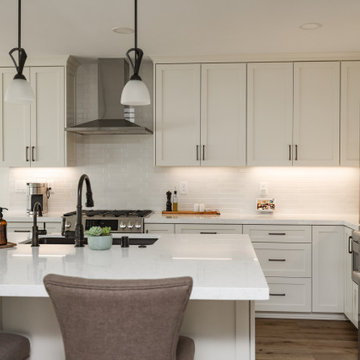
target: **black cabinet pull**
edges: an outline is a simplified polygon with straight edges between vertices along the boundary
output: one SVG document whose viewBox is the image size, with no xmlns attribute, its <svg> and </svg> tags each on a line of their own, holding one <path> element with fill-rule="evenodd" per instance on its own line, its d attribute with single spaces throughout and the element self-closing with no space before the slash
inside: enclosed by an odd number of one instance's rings
<svg viewBox="0 0 360 360">
<path fill-rule="evenodd" d="M 203 145 L 202 154 L 202 160 L 205 161 L 205 145 Z"/>
<path fill-rule="evenodd" d="M 33 163 L 35 160 L 35 146 L 32 146 L 31 149 L 31 153 Z"/>
<path fill-rule="evenodd" d="M 348 239 L 348 253 L 351 254 L 353 253 L 352 240 L 352 236 L 349 236 Z"/>
<path fill-rule="evenodd" d="M 26 146 L 26 153 L 25 151 L 26 162 L 29 162 L 29 146 Z"/>
<path fill-rule="evenodd" d="M 295 145 L 295 159 L 297 162 L 298 158 L 298 145 Z"/>
<path fill-rule="evenodd" d="M 287 260 L 285 259 L 268 259 L 269 262 L 284 262 Z"/>
<path fill-rule="evenodd" d="M 207 232 L 203 231 L 205 232 L 200 232 L 200 234 L 217 234 L 217 232 Z"/>
<path fill-rule="evenodd" d="M 286 234 L 287 233 L 282 233 L 278 232 L 280 233 L 275 233 L 269 232 L 268 235 L 273 236 L 285 236 Z"/>
<path fill-rule="evenodd" d="M 291 149 L 291 145 L 289 145 L 289 160 L 290 162 L 292 158 Z"/>
<path fill-rule="evenodd" d="M 284 293 L 271 293 L 268 295 L 272 296 L 283 297 L 287 295 Z"/>
<path fill-rule="evenodd" d="M 199 145 L 196 145 L 196 160 L 199 161 Z"/>
<path fill-rule="evenodd" d="M 30 230 L 14 230 L 15 233 L 29 233 L 32 231 Z"/>
</svg>

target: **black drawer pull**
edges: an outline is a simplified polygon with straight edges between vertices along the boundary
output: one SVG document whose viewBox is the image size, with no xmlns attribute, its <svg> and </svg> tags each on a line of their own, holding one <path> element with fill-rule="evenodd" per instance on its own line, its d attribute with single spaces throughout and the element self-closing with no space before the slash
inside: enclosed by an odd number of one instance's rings
<svg viewBox="0 0 360 360">
<path fill-rule="evenodd" d="M 285 233 L 268 233 L 268 235 L 279 236 L 284 236 L 287 234 Z"/>
<path fill-rule="evenodd" d="M 30 230 L 14 230 L 14 232 L 19 233 L 29 233 L 32 231 Z"/>
<path fill-rule="evenodd" d="M 217 232 L 207 232 L 203 231 L 205 232 L 200 232 L 200 234 L 217 234 Z"/>
<path fill-rule="evenodd" d="M 268 259 L 269 262 L 284 262 L 287 260 L 285 259 Z"/>
<path fill-rule="evenodd" d="M 270 293 L 269 295 L 271 296 L 284 297 L 287 295 L 284 293 Z"/>
</svg>

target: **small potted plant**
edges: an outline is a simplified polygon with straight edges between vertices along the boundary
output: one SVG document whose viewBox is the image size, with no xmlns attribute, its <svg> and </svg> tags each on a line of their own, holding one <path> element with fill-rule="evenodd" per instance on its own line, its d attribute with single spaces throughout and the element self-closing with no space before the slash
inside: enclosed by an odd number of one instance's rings
<svg viewBox="0 0 360 360">
<path fill-rule="evenodd" d="M 112 237 L 111 231 L 111 227 L 107 227 L 93 226 L 86 233 L 87 237 L 88 245 L 92 250 L 106 250 L 111 248 L 113 240 Z"/>
</svg>

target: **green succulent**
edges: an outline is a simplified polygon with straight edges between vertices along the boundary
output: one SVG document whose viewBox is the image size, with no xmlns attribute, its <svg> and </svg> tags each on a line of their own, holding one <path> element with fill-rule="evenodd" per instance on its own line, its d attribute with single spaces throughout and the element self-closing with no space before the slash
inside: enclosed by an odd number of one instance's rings
<svg viewBox="0 0 360 360">
<path fill-rule="evenodd" d="M 85 233 L 89 236 L 106 236 L 110 234 L 111 232 L 111 227 L 103 227 L 103 228 L 99 226 L 94 226 L 92 227 Z"/>
</svg>

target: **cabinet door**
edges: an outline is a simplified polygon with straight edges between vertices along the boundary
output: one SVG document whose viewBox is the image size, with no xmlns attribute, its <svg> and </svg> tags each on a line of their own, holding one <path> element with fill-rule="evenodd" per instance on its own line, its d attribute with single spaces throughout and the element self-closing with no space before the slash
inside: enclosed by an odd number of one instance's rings
<svg viewBox="0 0 360 360">
<path fill-rule="evenodd" d="M 245 166 L 246 162 L 246 64 L 203 64 L 201 70 L 201 166 Z"/>
<path fill-rule="evenodd" d="M 292 166 L 292 142 L 293 120 L 293 63 L 257 63 L 248 65 L 247 131 L 247 164 L 251 166 Z"/>
<path fill-rule="evenodd" d="M 64 78 L 64 67 L 35 67 L 30 69 L 30 75 L 31 83 L 35 92 L 35 101 L 31 107 L 31 167 L 60 166 L 64 166 L 65 160 L 65 133 L 64 129 L 65 125 Z"/>
<path fill-rule="evenodd" d="M 1 78 L 1 110 L 0 114 L 1 124 L 0 128 L 1 134 L 1 145 L 0 149 L 1 159 L 2 166 L 15 167 L 28 167 L 30 163 L 30 105 L 26 105 L 7 103 L 4 100 L 5 93 L 15 74 L 14 68 L 5 68 L 0 70 Z M 26 68 L 24 71 L 25 78 L 29 79 L 29 70 Z"/>
<path fill-rule="evenodd" d="M 360 120 L 360 62 L 354 62 L 343 62 L 341 66 L 341 165 L 346 166 L 358 166 L 359 162 L 359 138 L 360 130 L 359 126 Z"/>
<path fill-rule="evenodd" d="M 316 166 L 321 165 L 326 166 L 339 165 L 339 118 L 340 66 L 339 62 L 304 62 L 304 63 L 294 63 L 294 133 L 293 137 L 294 151 L 294 165 Z"/>
<path fill-rule="evenodd" d="M 344 283 L 344 312 L 348 319 L 352 320 L 353 316 L 353 292 L 352 269 L 352 254 L 349 253 L 349 238 L 352 234 L 352 230 L 348 228 L 345 228 L 344 240 L 345 240 L 344 246 L 345 252 L 345 260 Z"/>
<path fill-rule="evenodd" d="M 156 65 L 156 87 L 155 110 L 155 157 L 156 165 L 165 166 L 193 166 L 200 165 L 200 64 L 174 64 L 172 65 Z"/>
<path fill-rule="evenodd" d="M 344 258 L 343 254 L 344 248 L 344 236 L 343 227 L 337 226 L 313 226 L 313 299 L 312 312 L 344 313 Z"/>
</svg>

